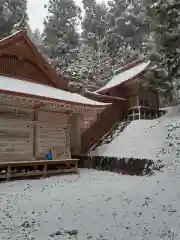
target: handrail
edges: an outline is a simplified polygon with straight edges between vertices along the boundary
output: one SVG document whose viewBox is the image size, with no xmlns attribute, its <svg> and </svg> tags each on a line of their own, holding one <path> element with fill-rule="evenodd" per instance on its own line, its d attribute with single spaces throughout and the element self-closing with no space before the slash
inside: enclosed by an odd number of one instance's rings
<svg viewBox="0 0 180 240">
<path fill-rule="evenodd" d="M 114 102 L 113 104 L 109 106 L 102 112 L 98 118 L 98 120 L 91 125 L 82 135 L 82 154 L 87 152 L 95 143 L 96 142 L 100 140 L 104 135 L 108 133 L 113 126 L 118 122 L 123 119 L 127 111 L 126 104 L 126 102 L 124 101 L 120 103 L 119 100 L 118 102 Z"/>
<path fill-rule="evenodd" d="M 89 148 L 90 151 L 92 148 L 96 148 L 101 142 L 101 140 L 107 137 L 113 132 L 117 125 L 120 125 L 116 122 L 110 129 L 106 134 L 105 132 L 105 135 L 100 139 L 94 141 L 94 145 L 92 141 L 92 143 L 91 146 L 92 144 L 92 146 L 90 150 Z"/>
</svg>

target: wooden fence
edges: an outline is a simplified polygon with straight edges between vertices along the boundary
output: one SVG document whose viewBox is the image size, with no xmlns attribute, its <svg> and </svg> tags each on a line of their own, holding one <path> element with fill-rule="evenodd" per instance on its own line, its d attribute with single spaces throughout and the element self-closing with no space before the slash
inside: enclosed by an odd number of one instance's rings
<svg viewBox="0 0 180 240">
<path fill-rule="evenodd" d="M 82 168 L 90 168 L 103 171 L 109 171 L 119 173 L 134 175 L 142 175 L 143 173 L 147 173 L 150 171 L 150 167 L 153 163 L 153 161 L 151 160 L 146 159 L 130 158 L 124 158 L 108 157 L 104 157 L 98 156 L 94 157 L 86 156 L 78 156 L 78 157 L 80 160 L 79 167 Z"/>
</svg>

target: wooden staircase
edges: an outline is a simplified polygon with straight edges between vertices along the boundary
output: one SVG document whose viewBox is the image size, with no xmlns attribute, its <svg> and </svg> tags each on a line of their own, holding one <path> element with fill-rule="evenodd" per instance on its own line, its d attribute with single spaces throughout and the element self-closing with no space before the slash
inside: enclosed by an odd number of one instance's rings
<svg viewBox="0 0 180 240">
<path fill-rule="evenodd" d="M 97 148 L 103 145 L 111 143 L 121 132 L 123 132 L 124 129 L 129 125 L 131 121 L 121 121 L 123 122 L 119 122 L 116 124 L 114 126 L 108 133 L 104 135 L 102 139 L 99 140 L 101 141 L 96 142 L 89 151 L 93 151 Z"/>
<path fill-rule="evenodd" d="M 114 129 L 114 127 L 118 122 L 123 121 L 127 113 L 127 109 L 126 102 L 124 101 L 115 101 L 108 107 L 98 116 L 98 120 L 89 127 L 82 135 L 82 145 L 81 154 L 85 154 L 98 142 L 112 129 Z"/>
</svg>

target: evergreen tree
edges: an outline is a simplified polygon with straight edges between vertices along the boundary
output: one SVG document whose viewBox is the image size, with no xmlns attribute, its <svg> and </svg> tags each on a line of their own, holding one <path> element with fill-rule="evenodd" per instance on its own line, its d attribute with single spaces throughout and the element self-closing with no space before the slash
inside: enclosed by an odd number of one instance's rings
<svg viewBox="0 0 180 240">
<path fill-rule="evenodd" d="M 97 41 L 100 39 L 102 40 L 104 38 L 107 31 L 107 16 L 108 10 L 106 6 L 107 5 L 96 3 L 96 0 L 83 0 L 83 5 L 85 12 L 85 14 L 82 23 L 82 28 L 83 32 L 82 33 L 82 37 L 87 40 L 88 40 L 87 43 L 92 45 L 92 47 L 96 48 Z"/>
<path fill-rule="evenodd" d="M 80 43 L 80 48 L 79 53 L 76 60 L 70 65 L 70 69 L 72 73 L 73 86 L 82 88 L 82 91 L 86 89 L 93 90 L 97 89 L 106 83 L 108 77 L 111 76 L 111 69 L 107 67 L 104 61 L 109 55 L 107 46 L 104 41 L 107 29 L 107 16 L 108 10 L 104 4 L 100 4 L 96 3 L 96 0 L 83 0 L 83 5 L 85 12 L 84 17 L 82 21 L 82 31 Z"/>
<path fill-rule="evenodd" d="M 49 13 L 47 18 L 45 21 L 45 27 L 43 37 L 44 44 L 45 48 L 44 47 L 44 52 L 48 57 L 51 63 L 52 63 L 56 70 L 65 75 L 68 74 L 66 70 L 76 56 L 78 48 L 78 44 L 79 36 L 77 32 L 76 33 L 76 28 L 78 21 L 80 17 L 80 10 L 75 4 L 74 0 L 50 0 L 48 6 L 48 11 Z"/>
<path fill-rule="evenodd" d="M 27 0 L 17 0 L 13 1 L 3 0 L 0 4 L 0 39 L 1 39 L 11 34 L 15 31 L 28 28 L 27 27 L 28 17 L 26 10 L 27 10 Z"/>
<path fill-rule="evenodd" d="M 39 30 L 40 29 L 35 29 L 33 33 L 32 32 L 33 37 L 32 35 L 33 39 L 33 40 L 37 46 L 41 46 L 42 44 L 41 34 Z"/>
<path fill-rule="evenodd" d="M 170 90 L 176 89 L 180 87 L 180 43 L 180 2 L 177 0 L 170 1 L 168 0 L 159 0 L 150 8 L 151 26 L 151 35 L 150 48 L 151 46 L 150 59 L 152 60 L 153 66 L 155 70 L 152 75 L 153 83 L 160 89 L 166 91 L 167 94 L 172 92 Z"/>
<path fill-rule="evenodd" d="M 107 83 L 108 80 L 110 80 L 113 74 L 113 70 L 109 56 L 108 49 L 100 39 L 97 41 L 96 48 L 92 46 L 87 44 L 86 40 L 81 40 L 82 44 L 77 58 L 75 62 L 71 65 L 70 64 L 70 69 L 72 73 L 72 86 L 83 91 L 87 89 L 93 91 L 98 89 Z"/>
<path fill-rule="evenodd" d="M 126 0 L 128 1 L 120 0 L 114 1 L 109 1 L 109 10 L 108 19 L 109 27 L 107 36 L 107 40 L 109 45 L 110 51 L 117 61 L 121 63 L 126 63 L 131 61 L 146 53 L 146 47 L 149 37 L 149 24 L 147 16 L 147 1 L 146 3 L 142 0 Z"/>
</svg>

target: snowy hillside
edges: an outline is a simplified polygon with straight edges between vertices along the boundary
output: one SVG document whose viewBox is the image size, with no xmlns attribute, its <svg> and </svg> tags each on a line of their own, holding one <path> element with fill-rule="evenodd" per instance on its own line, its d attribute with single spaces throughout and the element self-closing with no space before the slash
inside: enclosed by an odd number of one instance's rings
<svg viewBox="0 0 180 240">
<path fill-rule="evenodd" d="M 144 158 L 148 159 L 157 160 L 161 158 L 162 152 L 162 148 L 166 148 L 166 144 L 168 141 L 167 137 L 171 128 L 176 128 L 176 131 L 180 131 L 178 129 L 180 126 L 180 112 L 179 107 L 175 107 L 168 110 L 170 111 L 164 116 L 158 119 L 152 120 L 139 120 L 131 122 L 112 142 L 108 144 L 104 144 L 95 149 L 91 154 L 93 156 L 100 156 L 119 157 L 123 157 Z"/>
<path fill-rule="evenodd" d="M 1 213 L 0 226 L 0 239 L 5 240 L 61 240 L 59 239 L 93 240 L 176 240 L 180 239 L 180 162 L 180 123 L 179 108 L 174 108 L 169 114 L 158 120 L 152 121 L 141 121 L 132 123 L 125 131 L 130 134 L 126 136 L 126 141 L 129 141 L 129 152 L 124 148 L 124 154 L 143 156 L 147 158 L 151 156 L 158 160 L 157 154 L 166 165 L 161 172 L 157 172 L 152 176 L 129 176 L 108 172 L 104 172 L 88 170 L 80 170 L 80 174 L 54 177 L 38 180 L 27 180 L 4 183 L 0 183 L 0 209 Z M 140 125 L 146 130 L 144 134 L 141 130 Z M 131 138 L 134 131 L 134 137 L 137 141 Z M 137 151 L 134 146 L 139 146 Z M 124 147 L 128 145 L 125 141 Z"/>
</svg>

